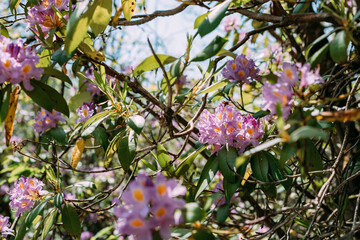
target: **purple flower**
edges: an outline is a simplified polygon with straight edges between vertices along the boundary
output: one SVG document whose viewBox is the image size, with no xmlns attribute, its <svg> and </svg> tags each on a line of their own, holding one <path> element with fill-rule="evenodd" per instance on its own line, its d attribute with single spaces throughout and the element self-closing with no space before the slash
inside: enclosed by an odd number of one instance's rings
<svg viewBox="0 0 360 240">
<path fill-rule="evenodd" d="M 222 75 L 226 78 L 233 82 L 244 82 L 248 84 L 249 84 L 251 79 L 252 80 L 256 79 L 260 76 L 258 74 L 259 70 L 255 65 L 254 61 L 251 59 L 246 58 L 246 56 L 242 54 L 243 55 L 238 55 L 236 59 L 234 60 L 230 60 L 223 69 L 222 71 Z"/>
<path fill-rule="evenodd" d="M 222 24 L 222 29 L 227 32 L 229 32 L 233 29 L 237 29 L 239 28 L 239 24 L 237 18 L 230 16 L 226 18 L 225 18 Z"/>
<path fill-rule="evenodd" d="M 61 121 L 65 121 L 65 119 L 60 115 L 62 114 L 58 112 L 54 110 L 53 109 L 51 113 L 45 110 L 46 109 L 41 109 L 41 111 L 38 111 L 36 116 L 35 117 L 35 123 L 33 126 L 36 132 L 38 132 L 41 134 L 47 130 L 48 129 L 55 128 L 58 122 Z"/>
<path fill-rule="evenodd" d="M 252 145 L 256 146 L 260 137 L 264 134 L 263 128 L 260 119 L 255 119 L 250 115 L 241 115 L 241 113 L 229 105 L 225 107 L 222 103 L 215 109 L 215 114 L 211 114 L 206 109 L 200 117 L 200 120 L 197 125 L 200 133 L 199 140 L 202 143 L 206 143 L 215 147 L 215 153 L 220 149 L 222 145 L 228 144 L 233 147 L 239 148 L 242 153 L 248 145 Z"/>
<path fill-rule="evenodd" d="M 301 74 L 300 87 L 305 87 L 314 84 L 322 84 L 325 82 L 319 74 L 319 70 L 320 72 L 319 66 L 315 71 L 311 71 L 310 68 L 310 64 L 308 63 L 304 64 L 306 65 L 301 65 L 301 63 L 298 63 L 297 65 L 299 69 Z"/>
<path fill-rule="evenodd" d="M 263 110 L 270 110 L 270 111 L 272 115 L 276 114 L 276 104 L 280 104 L 282 108 L 282 114 L 284 119 L 287 119 L 290 113 L 291 109 L 293 105 L 293 94 L 294 94 L 290 85 L 289 85 L 285 82 L 280 80 L 280 77 L 278 81 L 276 84 L 271 84 L 266 80 L 264 78 L 264 84 L 262 88 L 262 95 L 265 101 L 265 103 L 262 107 Z"/>
<path fill-rule="evenodd" d="M 15 231 L 8 228 L 10 227 L 9 218 L 10 217 L 5 217 L 1 215 L 0 216 L 0 236 L 7 237 L 8 234 L 11 234 Z"/>
<path fill-rule="evenodd" d="M 183 88 L 184 85 L 189 83 L 190 82 L 186 80 L 187 76 L 188 75 L 183 75 L 179 77 L 175 84 L 176 84 L 176 88 L 178 91 Z"/>
<path fill-rule="evenodd" d="M 294 65 L 290 65 L 292 64 L 286 62 L 283 64 L 283 68 L 282 72 L 276 74 L 279 76 L 278 81 L 280 81 L 284 84 L 287 84 L 291 86 L 292 87 L 294 87 L 299 79 L 299 75 L 297 69 L 298 68 Z"/>
<path fill-rule="evenodd" d="M 90 103 L 84 102 L 82 106 L 78 108 L 77 109 L 76 111 L 79 117 L 76 122 L 79 123 L 81 122 L 84 123 L 94 114 L 94 109 L 95 107 L 93 103 L 91 101 Z"/>
<path fill-rule="evenodd" d="M 9 82 L 12 84 L 18 84 L 22 83 L 26 90 L 30 91 L 34 89 L 33 88 L 30 83 L 30 79 L 34 78 L 39 80 L 43 72 L 43 68 L 37 68 L 35 65 L 39 62 L 39 58 L 35 52 L 31 48 L 27 47 L 25 48 L 21 39 L 19 39 L 14 43 L 8 38 L 0 36 L 0 53 L 2 57 L 0 61 L 0 84 L 5 82 Z"/>
<path fill-rule="evenodd" d="M 16 180 L 14 184 L 14 188 L 9 193 L 11 202 L 9 204 L 11 208 L 16 209 L 16 213 L 15 216 L 18 217 L 24 212 L 31 209 L 34 205 L 34 201 L 35 201 L 41 198 L 41 196 L 47 194 L 47 191 L 41 190 L 44 185 L 41 181 L 35 178 L 27 177 L 22 176 L 20 179 Z"/>
<path fill-rule="evenodd" d="M 88 231 L 85 231 L 81 233 L 80 240 L 90 240 L 90 239 L 93 235 L 94 234 Z"/>
<path fill-rule="evenodd" d="M 167 180 L 163 175 L 157 175 L 154 182 L 146 174 L 139 174 L 137 178 L 129 184 L 128 188 L 124 191 L 122 199 L 125 205 L 121 205 L 119 199 L 113 201 L 121 206 L 114 208 L 114 214 L 118 219 L 116 226 L 115 234 L 126 234 L 135 239 L 151 239 L 151 232 L 159 229 L 161 236 L 165 239 L 169 239 L 171 236 L 171 225 L 179 224 L 181 217 L 174 213 L 176 209 L 184 208 L 185 200 L 175 198 L 178 196 L 183 196 L 186 192 L 186 188 L 180 185 L 175 180 Z"/>
<path fill-rule="evenodd" d="M 266 232 L 270 230 L 270 228 L 265 225 L 263 225 L 259 227 L 256 232 L 260 234 L 266 233 Z"/>
<path fill-rule="evenodd" d="M 121 68 L 121 71 L 128 75 L 132 74 L 133 70 L 134 72 L 134 67 L 129 65 L 127 66 L 125 66 Z"/>
<path fill-rule="evenodd" d="M 61 12 L 62 10 L 68 11 L 69 0 L 43 0 L 40 5 L 36 5 L 32 7 L 27 8 L 28 12 L 27 19 L 28 23 L 28 27 L 32 29 L 34 32 L 38 32 L 36 25 L 39 24 L 40 27 L 43 33 L 46 35 L 50 29 L 57 27 L 64 27 L 65 25 L 61 19 L 57 15 L 51 7 L 52 5 Z M 66 14 L 65 19 L 68 17 Z"/>
</svg>

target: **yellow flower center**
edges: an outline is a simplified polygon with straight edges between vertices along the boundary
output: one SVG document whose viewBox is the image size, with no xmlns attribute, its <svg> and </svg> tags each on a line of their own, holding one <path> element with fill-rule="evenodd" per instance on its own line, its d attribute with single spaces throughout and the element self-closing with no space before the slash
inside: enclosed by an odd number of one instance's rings
<svg viewBox="0 0 360 240">
<path fill-rule="evenodd" d="M 244 71 L 240 71 L 238 74 L 238 78 L 239 76 L 240 78 L 244 76 L 245 72 L 244 74 Z"/>
<path fill-rule="evenodd" d="M 166 209 L 163 207 L 160 208 L 156 211 L 155 216 L 158 218 L 160 218 L 166 214 Z"/>
<path fill-rule="evenodd" d="M 143 193 L 141 189 L 136 189 L 134 190 L 133 191 L 133 195 L 134 199 L 141 202 L 144 201 L 144 197 Z"/>
<path fill-rule="evenodd" d="M 228 133 L 232 133 L 234 130 L 235 129 L 231 126 L 227 129 Z"/>
<path fill-rule="evenodd" d="M 31 66 L 28 64 L 26 65 L 22 68 L 22 72 L 25 73 L 29 73 L 31 70 Z"/>
<path fill-rule="evenodd" d="M 132 226 L 138 228 L 138 227 L 142 227 L 144 224 L 142 220 L 138 218 L 135 219 L 130 222 L 131 227 Z"/>
<path fill-rule="evenodd" d="M 253 129 L 247 129 L 247 131 L 251 136 L 253 133 Z"/>
<path fill-rule="evenodd" d="M 156 189 L 157 189 L 158 194 L 161 196 L 165 195 L 166 191 L 166 186 L 163 182 L 162 184 L 157 185 Z"/>
<path fill-rule="evenodd" d="M 220 128 L 219 127 L 215 127 L 214 129 L 218 134 L 220 132 Z"/>
<path fill-rule="evenodd" d="M 247 60 L 245 59 L 243 59 L 242 62 L 243 65 L 246 65 L 247 64 Z"/>
<path fill-rule="evenodd" d="M 289 68 L 286 68 L 285 71 L 286 76 L 291 79 L 294 77 L 293 74 Z"/>
<path fill-rule="evenodd" d="M 232 69 L 235 70 L 236 70 L 236 64 L 234 62 L 231 66 Z"/>
<path fill-rule="evenodd" d="M 3 64 L 4 67 L 9 68 L 11 66 L 11 62 L 8 60 L 6 60 Z"/>
</svg>

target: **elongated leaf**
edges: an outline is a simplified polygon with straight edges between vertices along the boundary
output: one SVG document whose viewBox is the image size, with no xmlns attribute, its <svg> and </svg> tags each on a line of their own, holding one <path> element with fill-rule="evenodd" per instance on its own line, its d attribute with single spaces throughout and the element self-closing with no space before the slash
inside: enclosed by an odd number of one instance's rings
<svg viewBox="0 0 360 240">
<path fill-rule="evenodd" d="M 98 0 L 96 1 L 95 1 L 92 7 L 94 8 L 92 13 L 91 15 L 90 26 L 92 30 L 95 35 L 96 36 L 105 30 L 109 23 L 111 18 L 112 8 L 112 0 Z"/>
<path fill-rule="evenodd" d="M 37 216 L 38 215 L 39 215 L 46 205 L 47 203 L 50 199 L 49 197 L 48 199 L 47 199 L 42 202 L 31 211 L 27 216 L 25 220 L 25 224 L 27 227 L 31 227 L 30 226 L 33 221 Z"/>
<path fill-rule="evenodd" d="M 99 142 L 105 151 L 108 147 L 109 143 L 108 136 L 105 129 L 103 127 L 99 126 L 97 126 L 93 132 L 92 134 L 97 142 Z"/>
<path fill-rule="evenodd" d="M 222 88 L 228 84 L 230 82 L 226 81 L 220 81 L 222 82 L 218 82 L 208 87 L 198 94 L 200 94 L 209 93 L 217 90 Z"/>
<path fill-rule="evenodd" d="M 139 115 L 135 115 L 126 119 L 126 122 L 129 126 L 131 128 L 138 134 L 140 134 L 145 124 L 145 118 Z"/>
<path fill-rule="evenodd" d="M 5 131 L 6 145 L 9 146 L 11 137 L 12 137 L 14 120 L 15 120 L 15 113 L 17 108 L 18 100 L 20 92 L 19 86 L 17 85 L 12 92 L 10 96 L 8 113 L 7 114 L 5 120 L 4 119 Z"/>
<path fill-rule="evenodd" d="M 219 36 L 216 36 L 214 40 L 207 46 L 196 56 L 190 61 L 195 62 L 203 61 L 211 57 L 216 55 L 223 47 L 227 41 L 226 39 Z"/>
<path fill-rule="evenodd" d="M 9 103 L 12 90 L 12 85 L 10 84 L 8 84 L 5 88 L 1 90 L 1 94 L 2 98 L 1 97 L 0 114 L 0 122 L 3 122 L 5 119 L 7 115 L 9 107 Z"/>
<path fill-rule="evenodd" d="M 61 71 L 58 70 L 51 67 L 47 67 L 45 68 L 44 69 L 44 74 L 50 76 L 58 78 L 60 80 L 70 84 L 71 86 L 72 84 L 72 83 L 70 79 L 66 74 Z"/>
<path fill-rule="evenodd" d="M 0 22 L 0 35 L 4 36 L 5 37 L 9 38 L 9 34 L 8 31 L 4 25 Z"/>
<path fill-rule="evenodd" d="M 198 155 L 200 153 L 206 148 L 206 145 L 204 145 L 192 153 L 188 156 L 180 163 L 176 169 L 175 174 L 178 177 L 185 174 L 187 170 L 188 170 L 195 159 Z"/>
<path fill-rule="evenodd" d="M 236 171 L 235 163 L 238 155 L 236 149 L 231 147 L 228 149 L 225 148 L 227 147 L 223 147 L 219 152 L 218 154 L 219 166 L 220 171 L 224 177 L 224 179 L 228 179 L 226 180 L 231 183 L 235 183 L 237 178 L 235 173 Z"/>
<path fill-rule="evenodd" d="M 205 19 L 209 14 L 211 12 L 207 12 L 207 13 L 201 15 L 197 17 L 194 23 L 194 29 L 197 29 L 200 25 Z"/>
<path fill-rule="evenodd" d="M 114 114 L 116 114 L 112 111 L 103 111 L 101 112 L 96 114 L 86 121 L 82 128 L 83 129 L 82 136 L 83 137 L 85 137 L 91 134 L 99 125 L 102 122 L 109 117 L 110 117 Z"/>
<path fill-rule="evenodd" d="M 230 206 L 228 204 L 224 204 L 220 206 L 217 211 L 216 218 L 218 222 L 223 223 L 225 222 L 230 212 Z"/>
<path fill-rule="evenodd" d="M 120 140 L 118 150 L 118 154 L 119 160 L 121 165 L 125 171 L 128 170 L 134 158 L 137 144 L 137 137 L 135 133 L 134 135 L 134 131 L 130 131 L 130 132 L 129 136 L 125 136 Z"/>
<path fill-rule="evenodd" d="M 323 131 L 318 128 L 307 126 L 303 126 L 291 133 L 290 137 L 289 142 L 296 142 L 300 139 L 308 139 L 312 138 L 326 140 L 328 136 L 327 132 Z"/>
<path fill-rule="evenodd" d="M 70 99 L 69 104 L 70 111 L 75 112 L 78 107 L 82 106 L 83 102 L 90 102 L 92 98 L 91 93 L 88 91 L 84 91 L 86 92 L 80 92 L 74 96 Z"/>
<path fill-rule="evenodd" d="M 147 71 L 153 70 L 160 67 L 154 56 L 151 56 L 147 58 L 137 66 L 133 73 L 134 76 L 137 76 Z M 170 56 L 161 54 L 157 54 L 157 56 L 162 64 L 163 65 L 164 65 L 168 64 L 177 60 L 177 58 Z"/>
<path fill-rule="evenodd" d="M 269 181 L 268 176 L 269 168 L 269 164 L 268 160 L 262 151 L 252 155 L 252 156 L 250 161 L 253 174 L 254 177 L 259 180 L 264 182 L 268 182 Z"/>
<path fill-rule="evenodd" d="M 327 38 L 329 36 L 337 30 L 338 28 L 335 29 L 329 32 L 324 34 L 315 40 L 315 41 L 308 45 L 305 51 L 305 58 L 308 59 L 308 55 L 310 51 L 313 46 Z"/>
<path fill-rule="evenodd" d="M 120 141 L 122 137 L 126 133 L 122 132 L 119 132 L 112 140 L 109 145 L 106 151 L 105 156 L 104 163 L 104 167 L 107 168 L 109 167 L 112 160 L 113 156 L 117 151 L 119 144 Z"/>
<path fill-rule="evenodd" d="M 34 90 L 30 91 L 26 90 L 22 85 L 22 88 L 27 95 L 36 103 L 40 106 L 47 110 L 51 112 L 53 109 L 66 115 L 67 116 L 69 116 L 69 109 L 65 100 L 63 96 L 60 94 L 53 88 L 39 81 L 35 80 L 31 80 L 31 84 L 34 88 Z"/>
<path fill-rule="evenodd" d="M 26 232 L 27 227 L 25 223 L 25 218 L 28 216 L 26 215 L 27 216 L 22 218 L 23 221 L 21 223 L 20 227 L 19 227 L 15 237 L 15 240 L 24 240 L 24 239 Z"/>
<path fill-rule="evenodd" d="M 202 37 L 214 30 L 220 23 L 223 18 L 224 18 L 226 10 L 227 10 L 232 0 L 227 0 L 210 10 L 210 12 L 205 18 L 199 26 L 198 31 L 201 37 Z"/>
<path fill-rule="evenodd" d="M 71 234 L 77 236 L 79 236 L 81 233 L 81 225 L 79 217 L 75 210 L 69 205 L 67 204 L 65 204 L 63 209 L 62 212 L 62 219 L 63 225 L 66 231 Z"/>
<path fill-rule="evenodd" d="M 206 163 L 201 173 L 195 192 L 195 200 L 199 197 L 203 190 L 208 187 L 211 182 L 215 176 L 217 171 L 219 167 L 218 160 L 215 154 L 211 156 Z"/>
<path fill-rule="evenodd" d="M 9 5 L 10 10 L 12 14 L 13 14 L 15 10 L 15 16 L 16 14 L 16 9 L 20 3 L 22 1 L 20 0 L 10 0 Z"/>
<path fill-rule="evenodd" d="M 71 166 L 75 170 L 81 158 L 82 154 L 84 150 L 85 144 L 85 140 L 82 138 L 81 138 L 76 141 L 74 148 L 72 152 L 71 159 Z M 74 174 L 74 170 L 73 171 Z"/>
<path fill-rule="evenodd" d="M 330 43 L 327 43 L 320 49 L 311 56 L 308 60 L 308 61 L 311 65 L 311 67 L 316 67 L 326 56 L 328 52 L 330 47 Z"/>
<path fill-rule="evenodd" d="M 44 227 L 41 235 L 41 240 L 44 240 L 54 224 L 55 221 L 57 216 L 57 211 L 55 210 L 54 209 L 46 219 L 44 223 Z"/>
<path fill-rule="evenodd" d="M 349 34 L 345 31 L 343 30 L 339 32 L 338 32 L 333 40 L 331 41 L 330 46 L 330 55 L 333 60 L 337 63 L 344 63 L 347 59 L 347 50 L 350 40 Z"/>
</svg>

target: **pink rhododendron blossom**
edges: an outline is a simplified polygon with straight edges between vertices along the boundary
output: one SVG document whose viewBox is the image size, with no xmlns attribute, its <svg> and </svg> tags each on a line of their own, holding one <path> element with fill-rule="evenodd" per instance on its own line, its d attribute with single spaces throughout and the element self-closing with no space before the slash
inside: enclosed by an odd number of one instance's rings
<svg viewBox="0 0 360 240">
<path fill-rule="evenodd" d="M 62 117 L 60 112 L 54 111 L 53 109 L 51 113 L 45 110 L 46 109 L 41 109 L 41 111 L 38 111 L 36 116 L 35 117 L 35 123 L 33 126 L 36 132 L 38 132 L 41 134 L 47 130 L 47 129 L 56 128 L 57 123 L 60 121 L 65 121 L 65 118 Z"/>
<path fill-rule="evenodd" d="M 95 110 L 95 106 L 91 101 L 90 103 L 84 102 L 82 106 L 78 108 L 77 107 L 76 113 L 77 113 L 79 117 L 76 122 L 79 123 L 84 123 L 94 114 Z"/>
<path fill-rule="evenodd" d="M 9 217 L 5 217 L 1 215 L 0 216 L 0 236 L 7 237 L 8 234 L 11 234 L 15 231 L 11 229 L 10 228 Z"/>
<path fill-rule="evenodd" d="M 210 145 L 214 145 L 216 153 L 222 145 L 228 144 L 233 147 L 239 148 L 240 153 L 244 151 L 246 147 L 250 145 L 257 146 L 260 138 L 264 133 L 262 124 L 260 119 L 256 119 L 249 115 L 242 115 L 240 112 L 229 105 L 225 107 L 222 102 L 215 110 L 215 114 L 211 114 L 209 111 L 205 110 L 200 117 L 200 120 L 197 125 L 200 133 L 199 141 L 202 143 L 206 143 Z"/>
<path fill-rule="evenodd" d="M 33 86 L 31 86 L 30 81 L 33 77 L 34 78 L 39 80 L 43 72 L 43 68 L 37 68 L 35 65 L 39 62 L 39 58 L 35 51 L 34 51 L 29 47 L 25 47 L 21 39 L 18 39 L 15 43 L 11 40 L 0 35 L 0 55 L 2 56 L 0 62 L 0 84 L 5 82 L 9 82 L 12 84 L 18 84 L 22 83 L 25 89 L 29 91 L 33 90 Z"/>
<path fill-rule="evenodd" d="M 222 72 L 221 72 L 224 77 L 228 79 L 232 82 L 243 82 L 249 84 L 251 80 L 256 80 L 259 76 L 258 74 L 259 70 L 255 65 L 254 61 L 252 59 L 248 59 L 245 55 L 241 54 L 243 55 L 238 55 L 236 59 L 234 60 L 230 60 L 222 70 Z"/>
<path fill-rule="evenodd" d="M 230 16 L 228 17 L 226 17 L 223 22 L 221 26 L 224 31 L 229 32 L 233 29 L 238 29 L 239 27 L 239 23 L 236 17 Z"/>
<path fill-rule="evenodd" d="M 121 206 L 114 208 L 114 214 L 118 219 L 116 226 L 115 234 L 125 234 L 138 240 L 150 240 L 153 231 L 158 230 L 163 239 L 170 239 L 171 235 L 171 226 L 179 223 L 181 218 L 174 213 L 176 209 L 180 209 L 184 207 L 185 201 L 175 197 L 185 195 L 186 188 L 180 185 L 175 180 L 167 180 L 164 176 L 160 175 L 156 176 L 153 182 L 146 174 L 139 174 L 137 178 L 129 184 L 128 188 L 125 190 L 122 199 L 125 205 L 121 205 L 118 199 L 113 200 Z"/>
<path fill-rule="evenodd" d="M 28 23 L 28 27 L 32 29 L 34 32 L 38 32 L 37 23 L 40 27 L 42 32 L 46 35 L 50 29 L 58 27 L 64 27 L 65 23 L 58 17 L 56 13 L 52 8 L 53 5 L 57 10 L 62 11 L 68 11 L 69 0 L 42 0 L 40 4 L 32 7 L 27 8 L 28 12 L 27 19 Z M 66 19 L 69 17 L 67 15 L 63 17 Z"/>
<path fill-rule="evenodd" d="M 301 63 L 298 63 L 297 66 L 298 67 L 301 74 L 300 85 L 300 87 L 305 87 L 314 84 L 322 84 L 325 82 L 319 74 L 320 69 L 319 67 L 314 71 L 313 72 L 310 68 L 310 64 L 308 63 L 301 65 Z"/>
<path fill-rule="evenodd" d="M 9 203 L 10 207 L 16 210 L 15 216 L 18 217 L 24 212 L 33 208 L 35 201 L 41 198 L 41 196 L 47 194 L 47 191 L 42 190 L 44 183 L 39 180 L 35 178 L 27 177 L 22 176 L 20 179 L 16 180 L 14 184 L 14 188 L 9 193 L 11 202 Z"/>
</svg>

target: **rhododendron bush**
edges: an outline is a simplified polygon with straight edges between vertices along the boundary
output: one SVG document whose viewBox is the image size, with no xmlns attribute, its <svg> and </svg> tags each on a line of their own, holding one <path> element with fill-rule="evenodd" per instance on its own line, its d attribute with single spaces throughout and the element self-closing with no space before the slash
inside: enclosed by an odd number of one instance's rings
<svg viewBox="0 0 360 240">
<path fill-rule="evenodd" d="M 360 0 L 303 1 L 235 0 L 208 1 L 198 0 L 141 0 L 10 0 L 0 3 L 0 120 L 1 124 L 0 167 L 0 239 L 125 239 L 143 240 L 170 239 L 360 239 L 360 147 L 359 143 L 360 129 L 359 89 L 360 75 Z M 182 38 L 165 36 L 160 22 L 172 25 L 165 32 L 181 27 Z"/>
</svg>

